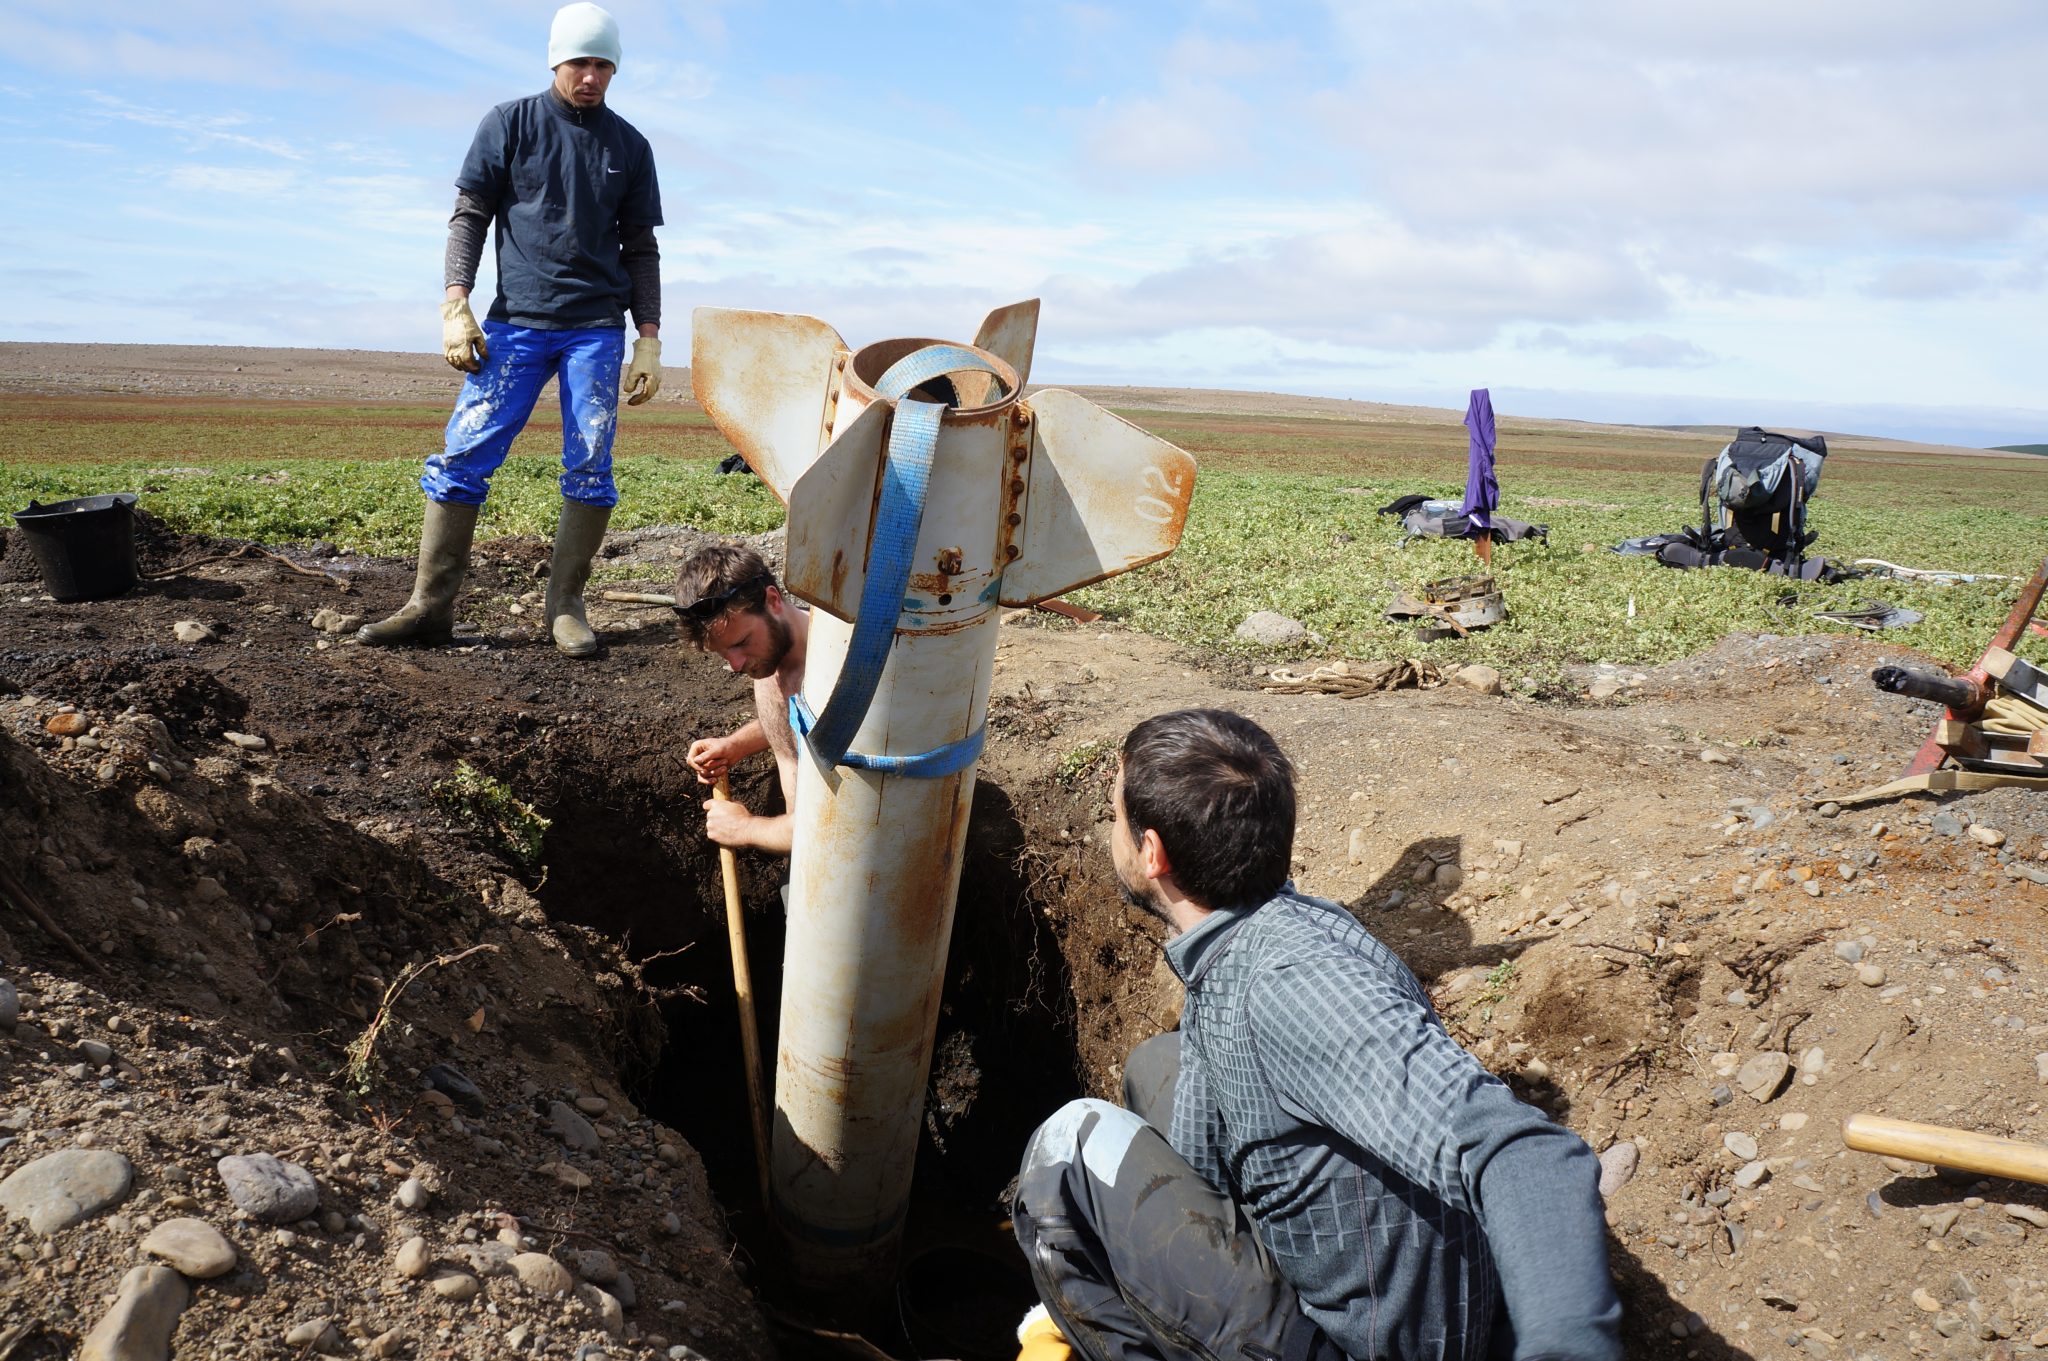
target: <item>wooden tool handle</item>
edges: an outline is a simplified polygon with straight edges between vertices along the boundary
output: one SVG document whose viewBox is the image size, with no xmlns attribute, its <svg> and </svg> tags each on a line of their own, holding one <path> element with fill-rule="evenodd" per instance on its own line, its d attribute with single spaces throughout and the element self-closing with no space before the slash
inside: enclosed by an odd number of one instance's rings
<svg viewBox="0 0 2048 1361">
<path fill-rule="evenodd" d="M 725 897 L 729 944 L 741 1033 L 757 1169 L 757 1182 L 764 1214 L 770 1212 L 769 1185 L 770 1153 L 759 1041 L 735 852 L 721 845 L 719 855 Z M 716 801 L 730 802 L 729 777 L 721 773 L 714 784 L 713 796 Z"/>
<path fill-rule="evenodd" d="M 1855 1113 L 1843 1121 L 1843 1141 L 1849 1149 L 1910 1159 L 1965 1171 L 2048 1185 L 2048 1146 L 1974 1132 L 1889 1118 L 1866 1113 Z"/>
</svg>

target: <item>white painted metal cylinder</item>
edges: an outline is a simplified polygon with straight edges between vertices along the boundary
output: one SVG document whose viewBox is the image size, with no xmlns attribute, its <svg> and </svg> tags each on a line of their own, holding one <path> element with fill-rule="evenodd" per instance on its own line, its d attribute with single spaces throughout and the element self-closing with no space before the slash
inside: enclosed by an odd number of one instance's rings
<svg viewBox="0 0 2048 1361">
<path fill-rule="evenodd" d="M 881 1283 L 893 1269 L 909 1198 L 974 780 L 973 768 L 936 780 L 823 766 L 801 750 L 772 1143 L 771 1195 L 799 1282 L 835 1292 Z M 851 749 L 868 755 L 909 756 L 970 736 L 985 720 L 996 646 L 998 604 L 1027 605 L 1159 559 L 1180 541 L 1196 472 L 1190 456 L 1070 392 L 1038 390 L 1027 408 L 1016 396 L 1029 369 L 1039 310 L 1034 299 L 989 313 L 973 347 L 996 374 L 953 374 L 959 406 L 944 413 L 892 651 Z M 700 307 L 693 316 L 692 385 L 707 413 L 790 509 L 784 587 L 813 605 L 803 695 L 822 714 L 843 666 L 872 555 L 887 413 L 875 410 L 875 384 L 889 366 L 933 341 L 887 340 L 850 354 L 835 330 L 810 317 Z"/>
<path fill-rule="evenodd" d="M 909 1197 L 974 779 L 973 768 L 935 780 L 825 767 L 805 749 L 799 781 L 777 1067 L 771 1186 L 798 1278 L 820 1287 L 849 1287 L 891 1271 Z M 852 749 L 869 755 L 912 755 L 964 738 L 984 722 L 995 654 L 1002 522 L 1015 498 L 1005 496 L 1012 401 L 970 413 L 947 412 L 935 453 L 924 514 L 893 650 Z M 814 712 L 822 712 L 843 664 L 853 625 L 816 610 L 809 635 L 804 694 Z M 849 392 L 838 413 L 842 429 L 865 403 Z"/>
</svg>

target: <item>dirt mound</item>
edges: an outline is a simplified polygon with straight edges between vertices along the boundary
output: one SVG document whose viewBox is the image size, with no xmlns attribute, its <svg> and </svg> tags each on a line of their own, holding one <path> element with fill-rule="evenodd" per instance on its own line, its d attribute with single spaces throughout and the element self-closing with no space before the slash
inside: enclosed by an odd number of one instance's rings
<svg viewBox="0 0 2048 1361">
<path fill-rule="evenodd" d="M 455 647 L 389 652 L 355 646 L 348 621 L 394 608 L 411 584 L 409 562 L 231 553 L 239 545 L 145 538 L 152 563 L 193 565 L 117 600 L 59 607 L 16 583 L 0 599 L 0 974 L 22 993 L 23 1024 L 1 1040 L 0 1177 L 65 1147 L 120 1152 L 135 1168 L 128 1198 L 50 1238 L 12 1219 L 0 1239 L 20 1269 L 0 1286 L 0 1330 L 29 1323 L 13 1356 L 65 1356 L 101 1316 L 152 1223 L 198 1216 L 228 1234 L 240 1264 L 195 1292 L 176 1337 L 267 1355 L 318 1317 L 363 1346 L 396 1331 L 416 1355 L 571 1357 L 588 1342 L 631 1357 L 684 1345 L 709 1358 L 832 1354 L 789 1319 L 805 1302 L 779 1284 L 754 1181 L 718 874 L 682 751 L 745 716 L 744 685 L 679 644 L 665 610 L 597 602 L 601 657 L 570 664 L 537 636 L 538 540 L 479 547 Z M 1136 634 L 1015 615 L 1003 627 L 903 1276 L 874 1335 L 898 1355 L 1000 1356 L 1021 1287 L 1002 1229 L 1001 1194 L 1030 1128 L 1072 1093 L 1113 1094 L 1129 1046 L 1172 1025 L 1179 999 L 1149 924 L 1117 901 L 1103 843 L 1115 744 L 1137 718 L 1190 703 L 1240 708 L 1276 733 L 1300 772 L 1296 882 L 1344 904 L 1418 971 L 1455 1034 L 1516 1087 L 1633 1171 L 1608 1202 L 1635 1355 L 1996 1356 L 2048 1339 L 2048 1283 L 2034 1260 L 2048 1212 L 2040 1190 L 1844 1153 L 1835 1128 L 1856 1109 L 2040 1138 L 2039 1086 L 2048 1065 L 2037 914 L 2048 905 L 2048 808 L 2011 792 L 1825 813 L 1815 796 L 1875 782 L 1919 745 L 1932 708 L 1870 689 L 1869 668 L 1899 650 L 1859 639 L 1737 639 L 1671 668 L 1606 676 L 1606 702 L 1531 702 L 1450 688 L 1348 699 L 1258 692 L 1256 666 L 1192 657 Z M 312 1215 L 266 1224 L 232 1205 L 217 1160 L 262 1151 L 305 1166 L 320 1188 Z M 781 865 L 741 857 L 753 965 L 772 1054 Z M 619 587 L 664 591 L 691 530 L 622 536 L 606 564 L 633 569 Z M 511 1238 L 580 1273 L 569 1305 L 503 1274 Z M 770 808 L 774 783 L 759 762 L 741 772 L 737 796 Z M 1780 1084 L 1758 1096 L 1743 1079 L 1783 1061 Z"/>
</svg>

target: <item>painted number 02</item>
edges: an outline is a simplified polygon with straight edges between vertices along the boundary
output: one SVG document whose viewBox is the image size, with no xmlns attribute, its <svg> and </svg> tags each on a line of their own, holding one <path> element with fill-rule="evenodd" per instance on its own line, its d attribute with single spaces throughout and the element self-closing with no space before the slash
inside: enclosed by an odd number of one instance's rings
<svg viewBox="0 0 2048 1361">
<path fill-rule="evenodd" d="M 1155 524 L 1168 524 L 1176 517 L 1175 506 L 1157 495 L 1141 494 L 1134 502 L 1135 513 L 1142 519 Z M 1141 478 L 1143 485 L 1152 486 L 1178 500 L 1184 499 L 1184 481 L 1180 478 L 1171 476 L 1157 465 L 1147 465 Z"/>
</svg>

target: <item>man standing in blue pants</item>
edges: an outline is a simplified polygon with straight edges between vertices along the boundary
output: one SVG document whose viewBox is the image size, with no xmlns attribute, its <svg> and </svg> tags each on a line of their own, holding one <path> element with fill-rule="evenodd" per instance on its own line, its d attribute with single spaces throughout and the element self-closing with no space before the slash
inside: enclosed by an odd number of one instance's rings
<svg viewBox="0 0 2048 1361">
<path fill-rule="evenodd" d="M 659 252 L 653 229 L 663 222 L 654 162 L 647 139 L 605 105 L 605 93 L 622 54 L 616 20 L 596 4 L 574 3 L 556 12 L 550 34 L 551 87 L 539 94 L 499 105 L 483 118 L 460 172 L 445 258 L 444 353 L 450 365 L 469 374 L 447 426 L 444 451 L 428 459 L 420 484 L 428 499 L 415 587 L 408 603 L 390 618 L 360 628 L 357 638 L 368 644 L 440 642 L 450 637 L 479 511 L 489 485 L 550 377 L 558 379 L 563 426 L 562 504 L 546 592 L 545 624 L 557 649 L 573 658 L 593 655 L 599 643 L 585 616 L 583 591 L 617 496 L 611 467 L 627 310 L 639 331 L 626 377 L 630 405 L 649 401 L 661 386 Z M 486 236 L 495 221 L 498 292 L 481 328 L 468 304 Z"/>
</svg>

